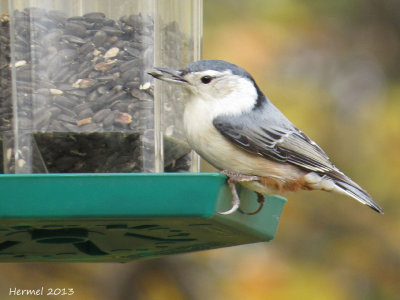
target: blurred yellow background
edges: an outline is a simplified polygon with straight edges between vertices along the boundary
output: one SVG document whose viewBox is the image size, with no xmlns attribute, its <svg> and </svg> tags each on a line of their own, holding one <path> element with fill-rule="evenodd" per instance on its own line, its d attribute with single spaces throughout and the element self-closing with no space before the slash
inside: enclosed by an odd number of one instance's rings
<svg viewBox="0 0 400 300">
<path fill-rule="evenodd" d="M 222 0 L 204 0 L 204 35 L 203 59 L 222 59 L 240 65 L 252 74 L 260 87 L 277 107 L 294 123 L 322 147 L 338 167 L 365 188 L 384 209 L 385 215 L 381 215 L 349 198 L 321 192 L 305 192 L 289 195 L 275 240 L 271 242 L 169 257 L 162 259 L 124 264 L 0 264 L 0 284 L 1 298 L 6 300 L 9 287 L 34 288 L 39 286 L 74 288 L 76 294 L 69 299 L 125 300 L 134 299 L 252 299 L 400 299 L 400 121 L 400 0 L 260 0 L 244 1 Z M 33 296 L 20 299 L 39 299 Z"/>
</svg>

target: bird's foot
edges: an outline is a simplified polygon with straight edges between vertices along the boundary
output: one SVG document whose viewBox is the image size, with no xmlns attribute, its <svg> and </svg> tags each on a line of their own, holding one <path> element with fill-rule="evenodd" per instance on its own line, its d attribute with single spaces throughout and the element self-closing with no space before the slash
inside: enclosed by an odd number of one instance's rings
<svg viewBox="0 0 400 300">
<path fill-rule="evenodd" d="M 261 179 L 258 176 L 246 175 L 236 173 L 226 170 L 224 170 L 220 172 L 220 173 L 228 177 L 228 184 L 231 190 L 233 198 L 232 201 L 232 208 L 227 211 L 221 212 L 219 212 L 219 214 L 224 215 L 228 215 L 233 213 L 238 210 L 240 205 L 240 201 L 236 188 L 236 183 L 250 181 L 255 181 Z M 263 200 L 262 203 L 258 209 L 254 212 L 248 214 L 254 214 L 258 213 L 261 209 L 263 205 Z M 261 203 L 260 200 L 259 203 Z"/>
<path fill-rule="evenodd" d="M 228 177 L 228 180 L 234 181 L 235 183 L 251 181 L 255 181 L 260 180 L 260 177 L 258 176 L 250 175 L 246 175 L 237 173 L 227 170 L 223 170 L 219 173 Z"/>
</svg>

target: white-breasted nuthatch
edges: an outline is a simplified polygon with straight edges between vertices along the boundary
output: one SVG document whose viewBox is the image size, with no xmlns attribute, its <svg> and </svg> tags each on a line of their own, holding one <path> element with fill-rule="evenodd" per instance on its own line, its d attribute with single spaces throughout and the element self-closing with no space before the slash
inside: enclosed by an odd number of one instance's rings
<svg viewBox="0 0 400 300">
<path fill-rule="evenodd" d="M 184 112 L 184 125 L 188 143 L 199 155 L 227 176 L 233 195 L 233 205 L 231 209 L 221 214 L 230 214 L 238 209 L 240 202 L 235 186 L 236 182 L 258 193 L 260 204 L 263 198 L 261 194 L 274 194 L 286 191 L 311 190 L 320 190 L 336 192 L 347 195 L 381 213 L 382 209 L 372 199 L 369 194 L 332 164 L 325 152 L 314 142 L 288 120 L 270 101 L 259 88 L 250 74 L 239 66 L 220 60 L 202 60 L 190 64 L 182 70 L 174 70 L 163 68 L 157 68 L 149 74 L 158 79 L 182 85 L 188 89 L 189 93 Z"/>
</svg>

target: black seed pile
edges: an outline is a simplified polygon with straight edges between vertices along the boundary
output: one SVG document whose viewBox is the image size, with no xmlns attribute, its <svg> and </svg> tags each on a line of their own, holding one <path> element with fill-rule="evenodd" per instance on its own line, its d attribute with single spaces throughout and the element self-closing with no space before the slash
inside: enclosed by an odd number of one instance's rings
<svg viewBox="0 0 400 300">
<path fill-rule="evenodd" d="M 22 11 L 14 11 L 13 62 L 10 58 L 10 23 L 8 15 L 2 15 L 0 22 L 0 131 L 3 136 L 4 166 L 8 173 L 14 173 L 17 168 L 20 173 L 48 172 L 55 173 L 82 172 L 154 172 L 153 156 L 154 152 L 153 80 L 146 74 L 148 66 L 152 66 L 154 51 L 154 26 L 152 18 L 138 14 L 126 16 L 113 20 L 98 12 L 89 13 L 82 16 L 68 17 L 62 12 L 33 8 L 28 8 Z M 166 171 L 187 171 L 190 165 L 189 148 L 169 137 L 164 137 Z M 6 134 L 12 132 L 13 108 L 18 120 L 18 148 L 14 149 L 15 142 L 11 136 Z M 175 43 L 180 34 L 175 27 L 168 26 L 169 34 L 175 37 L 169 41 L 168 47 Z M 16 81 L 16 107 L 12 107 L 12 76 Z"/>
</svg>

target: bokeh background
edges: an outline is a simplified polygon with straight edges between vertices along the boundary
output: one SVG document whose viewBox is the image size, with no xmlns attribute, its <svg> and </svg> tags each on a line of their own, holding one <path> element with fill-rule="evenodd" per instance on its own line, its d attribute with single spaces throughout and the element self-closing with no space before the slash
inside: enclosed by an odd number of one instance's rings
<svg viewBox="0 0 400 300">
<path fill-rule="evenodd" d="M 247 1 L 221 0 L 204 0 L 204 37 L 203 57 L 207 59 L 224 59 L 242 66 L 252 74 L 264 92 L 296 125 L 321 145 L 339 168 L 362 185 L 384 209 L 386 215 L 380 215 L 348 198 L 321 192 L 307 192 L 289 195 L 275 240 L 271 242 L 169 257 L 161 259 L 123 264 L 0 264 L 0 299 L 8 299 L 8 288 L 73 287 L 76 293 L 68 299 L 104 300 L 155 299 L 275 299 L 400 299 L 400 20 L 400 0 L 255 0 Z M 19 299 L 40 299 L 36 296 L 19 296 Z"/>
</svg>

